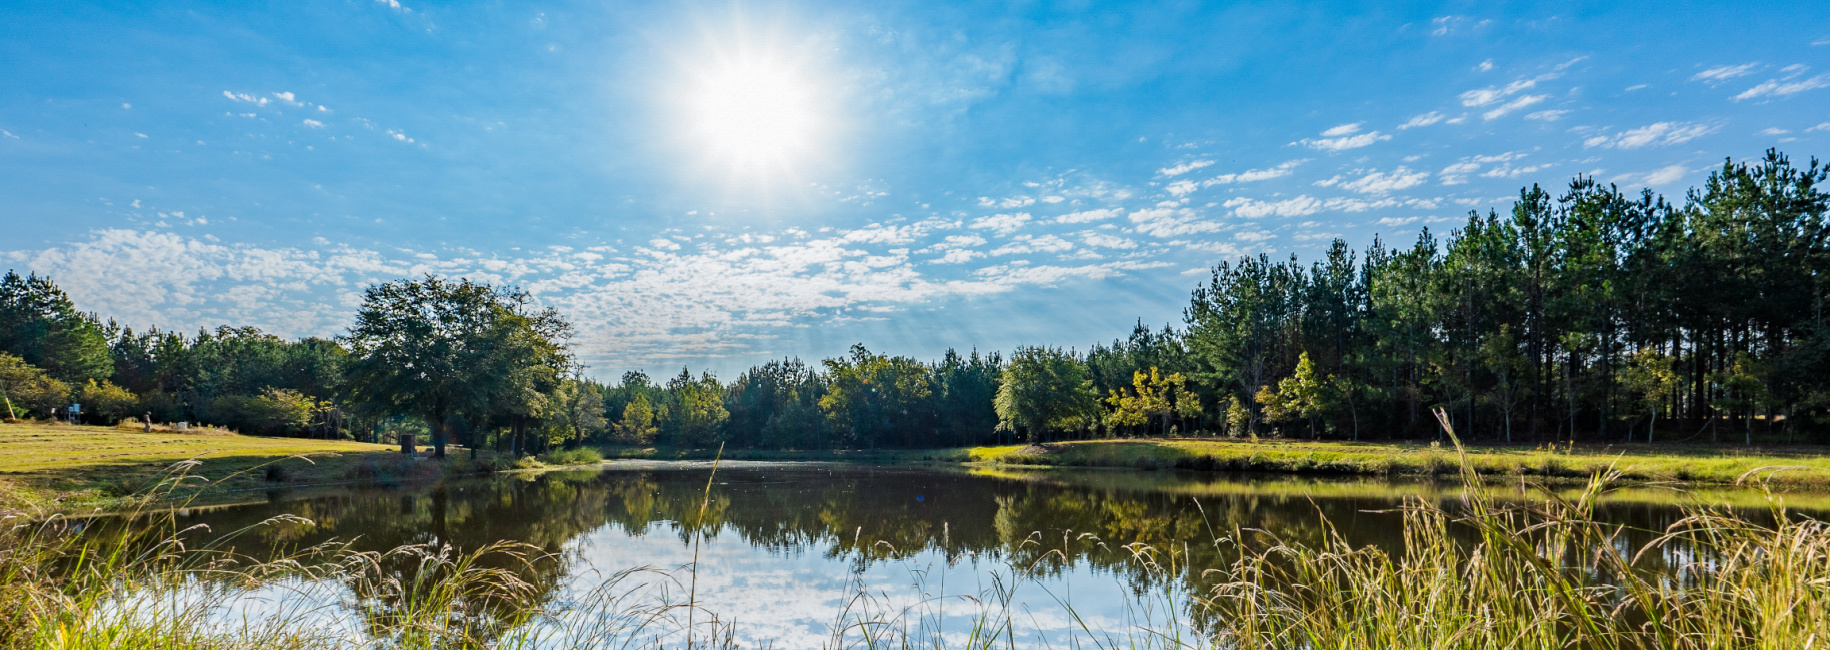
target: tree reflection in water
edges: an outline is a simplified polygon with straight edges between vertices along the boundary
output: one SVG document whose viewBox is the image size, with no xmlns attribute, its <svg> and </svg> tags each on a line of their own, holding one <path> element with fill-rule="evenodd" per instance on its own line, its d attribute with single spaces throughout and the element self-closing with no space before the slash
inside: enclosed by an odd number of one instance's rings
<svg viewBox="0 0 1830 650">
<path fill-rule="evenodd" d="M 1404 538 L 1398 509 L 1408 495 L 1456 508 L 1456 491 L 1436 485 L 1153 472 L 1063 471 L 976 473 L 956 469 L 777 464 L 740 464 L 718 470 L 702 521 L 698 515 L 709 468 L 660 466 L 505 476 L 452 483 L 417 492 L 357 489 L 337 494 L 186 512 L 176 517 L 178 529 L 206 523 L 209 531 L 249 530 L 226 546 L 255 559 L 269 560 L 319 545 L 341 543 L 371 564 L 367 579 L 344 585 L 372 635 L 386 637 L 412 625 L 430 599 L 449 598 L 458 617 L 439 623 L 463 626 L 472 638 L 495 639 L 527 621 L 530 613 L 569 598 L 633 564 L 613 566 L 627 549 L 601 547 L 605 532 L 621 538 L 674 539 L 684 550 L 697 532 L 709 543 L 736 543 L 785 562 L 811 553 L 829 563 L 825 571 L 860 576 L 874 565 L 925 554 L 953 565 L 1022 567 L 1045 579 L 1100 573 L 1120 578 L 1133 592 L 1204 593 L 1204 572 L 1235 561 L 1238 536 L 1318 544 L 1331 526 L 1349 542 L 1401 552 Z M 1637 548 L 1683 515 L 1674 504 L 1622 502 L 1604 505 L 1596 515 L 1625 527 L 1624 543 Z M 450 583 L 453 573 L 503 576 L 496 586 L 435 595 L 426 591 Z M 303 518 L 254 526 L 281 513 Z M 199 529 L 186 533 L 197 544 L 213 533 Z M 1156 565 L 1136 561 L 1143 546 Z"/>
</svg>

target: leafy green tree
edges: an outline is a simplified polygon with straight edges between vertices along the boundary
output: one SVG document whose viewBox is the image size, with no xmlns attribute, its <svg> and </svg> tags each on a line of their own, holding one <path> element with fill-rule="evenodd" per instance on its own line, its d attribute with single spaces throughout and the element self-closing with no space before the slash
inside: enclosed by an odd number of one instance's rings
<svg viewBox="0 0 1830 650">
<path fill-rule="evenodd" d="M 620 418 L 613 426 L 613 435 L 617 441 L 628 444 L 645 445 L 653 442 L 657 429 L 654 425 L 655 419 L 654 412 L 646 396 L 638 393 L 624 407 Z"/>
<path fill-rule="evenodd" d="M 1057 432 L 1084 431 L 1097 422 L 1100 413 L 1097 394 L 1093 392 L 1093 384 L 1085 365 L 1068 352 L 1054 347 L 1018 347 L 1004 368 L 1001 383 L 994 402 L 1000 430 L 1022 435 L 1029 441 L 1040 441 Z"/>
<path fill-rule="evenodd" d="M 729 420 L 729 411 L 724 407 L 724 387 L 708 372 L 695 379 L 685 367 L 680 374 L 670 381 L 667 387 L 673 402 L 661 415 L 664 430 L 669 433 L 674 444 L 681 446 L 714 445 L 723 441 L 724 425 Z"/>
<path fill-rule="evenodd" d="M 1268 386 L 1260 390 L 1258 401 L 1265 406 L 1267 416 L 1272 422 L 1302 419 L 1308 422 L 1312 437 L 1319 437 L 1315 422 L 1326 413 L 1329 406 L 1330 377 L 1318 373 L 1306 351 L 1300 355 L 1294 372 L 1279 382 L 1275 391 Z"/>
<path fill-rule="evenodd" d="M 1148 372 L 1134 371 L 1133 384 L 1129 389 L 1122 388 L 1111 391 L 1105 402 L 1114 408 L 1107 415 L 1107 421 L 1113 425 L 1134 428 L 1147 424 L 1153 418 L 1160 421 L 1160 433 L 1167 436 L 1172 432 L 1172 419 L 1199 417 L 1201 410 L 1199 398 L 1187 389 L 1187 378 L 1180 373 L 1162 374 L 1157 367 L 1151 367 Z"/>
<path fill-rule="evenodd" d="M 341 341 L 350 348 L 350 360 L 345 382 L 357 400 L 416 416 L 431 425 L 436 456 L 443 458 L 452 418 L 463 413 L 483 416 L 513 407 L 526 409 L 541 393 L 543 379 L 556 379 L 568 326 L 553 310 L 532 310 L 526 295 L 463 279 L 453 282 L 429 275 L 421 279 L 390 282 L 369 287 L 353 328 Z"/>
<path fill-rule="evenodd" d="M 875 354 L 860 344 L 852 346 L 849 357 L 823 360 L 828 379 L 826 394 L 820 399 L 820 406 L 842 438 L 854 445 L 873 448 L 880 444 L 897 447 L 913 447 L 931 444 L 934 435 L 935 415 L 932 408 L 933 387 L 929 368 L 911 358 Z"/>
<path fill-rule="evenodd" d="M 1673 359 L 1655 348 L 1642 348 L 1634 353 L 1629 359 L 1622 378 L 1627 388 L 1637 395 L 1649 419 L 1646 442 L 1654 443 L 1658 413 L 1670 400 L 1675 398 L 1679 387 L 1679 379 L 1673 367 Z"/>
<path fill-rule="evenodd" d="M 113 367 L 107 339 L 102 327 L 93 316 L 78 312 L 66 294 L 49 279 L 31 275 L 23 278 L 10 270 L 0 281 L 0 351 L 19 356 L 27 363 L 42 369 L 52 377 L 67 384 L 82 384 L 90 380 L 102 380 L 111 377 Z"/>
<path fill-rule="evenodd" d="M 582 444 L 587 437 L 607 426 L 604 414 L 604 395 L 601 386 L 584 378 L 576 369 L 574 376 L 563 382 L 555 395 L 556 401 L 563 406 L 563 413 L 566 425 L 572 431 L 572 445 Z"/>
<path fill-rule="evenodd" d="M 21 357 L 0 351 L 0 403 L 4 404 L 8 411 L 4 416 L 9 419 L 29 415 L 39 415 L 49 418 L 54 417 L 57 409 L 70 403 L 70 390 L 66 384 L 50 376 L 41 369 L 26 363 Z"/>
</svg>

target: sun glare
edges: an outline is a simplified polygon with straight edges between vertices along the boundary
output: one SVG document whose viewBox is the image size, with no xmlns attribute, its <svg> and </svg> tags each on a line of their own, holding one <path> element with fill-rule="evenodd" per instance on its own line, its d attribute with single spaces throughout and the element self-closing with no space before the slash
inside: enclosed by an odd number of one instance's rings
<svg viewBox="0 0 1830 650">
<path fill-rule="evenodd" d="M 790 165 L 814 147 L 819 119 L 812 87 L 790 67 L 764 60 L 725 63 L 700 74 L 691 105 L 695 134 L 713 156 L 735 166 L 764 171 Z"/>
</svg>

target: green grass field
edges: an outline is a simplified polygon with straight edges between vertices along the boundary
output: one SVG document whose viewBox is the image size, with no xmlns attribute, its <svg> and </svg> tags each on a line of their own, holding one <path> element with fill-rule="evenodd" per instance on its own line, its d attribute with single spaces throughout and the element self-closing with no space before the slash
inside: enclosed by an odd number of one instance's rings
<svg viewBox="0 0 1830 650">
<path fill-rule="evenodd" d="M 0 485 L 0 510 L 36 505 L 65 509 L 100 506 L 148 487 L 176 463 L 196 458 L 201 463 L 192 472 L 217 483 L 217 493 L 280 485 L 303 485 L 365 478 L 361 467 L 399 464 L 400 458 L 393 447 L 355 442 L 245 436 L 216 431 L 193 433 L 158 432 L 146 433 L 126 428 L 27 423 L 0 425 Z M 269 473 L 266 464 L 281 468 Z"/>
<path fill-rule="evenodd" d="M 1143 439 L 1052 443 L 1041 445 L 982 447 L 967 450 L 974 462 L 1014 465 L 1110 467 L 1281 472 L 1305 474 L 1410 475 L 1446 475 L 1459 471 L 1454 447 L 1390 442 L 1370 443 L 1289 441 L 1277 440 Z M 1469 464 L 1483 476 L 1529 476 L 1584 479 L 1614 464 L 1627 480 L 1680 482 L 1698 484 L 1730 484 L 1756 469 L 1776 486 L 1830 488 L 1830 457 L 1814 449 L 1747 449 L 1725 446 L 1578 445 L 1572 449 L 1478 446 L 1469 448 Z"/>
</svg>

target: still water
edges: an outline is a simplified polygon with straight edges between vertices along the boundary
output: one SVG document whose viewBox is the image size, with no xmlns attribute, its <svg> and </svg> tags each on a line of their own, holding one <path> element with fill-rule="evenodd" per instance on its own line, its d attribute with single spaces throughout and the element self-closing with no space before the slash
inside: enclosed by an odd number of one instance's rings
<svg viewBox="0 0 1830 650">
<path fill-rule="evenodd" d="M 547 602 L 564 604 L 628 568 L 658 569 L 635 579 L 676 596 L 690 589 L 705 611 L 716 613 L 744 647 L 818 648 L 851 622 L 893 620 L 957 639 L 992 600 L 1007 603 L 1014 637 L 1033 641 L 1189 617 L 1186 595 L 1203 591 L 1203 571 L 1228 562 L 1234 536 L 1315 543 L 1331 528 L 1352 544 L 1402 548 L 1401 506 L 1415 498 L 1456 508 L 1460 489 L 1454 484 L 1114 470 L 1010 470 L 791 463 L 726 463 L 714 472 L 705 464 L 623 462 L 599 470 L 504 476 L 416 489 L 352 489 L 330 493 L 269 493 L 265 502 L 183 511 L 180 527 L 204 524 L 212 534 L 239 531 L 234 550 L 258 557 L 330 541 L 350 541 L 356 550 L 383 551 L 406 544 L 427 544 L 464 551 L 503 541 L 526 543 L 554 557 L 517 568 Z M 1613 494 L 1596 512 L 1601 519 L 1625 526 L 1621 543 L 1636 547 L 1684 516 L 1684 504 L 1734 502 L 1754 510 L 1766 505 L 1753 493 L 1694 494 L 1644 489 Z M 1522 486 L 1498 489 L 1513 499 L 1541 498 L 1542 494 Z M 696 576 L 684 571 L 698 553 Z M 302 519 L 273 523 L 280 514 Z"/>
</svg>

